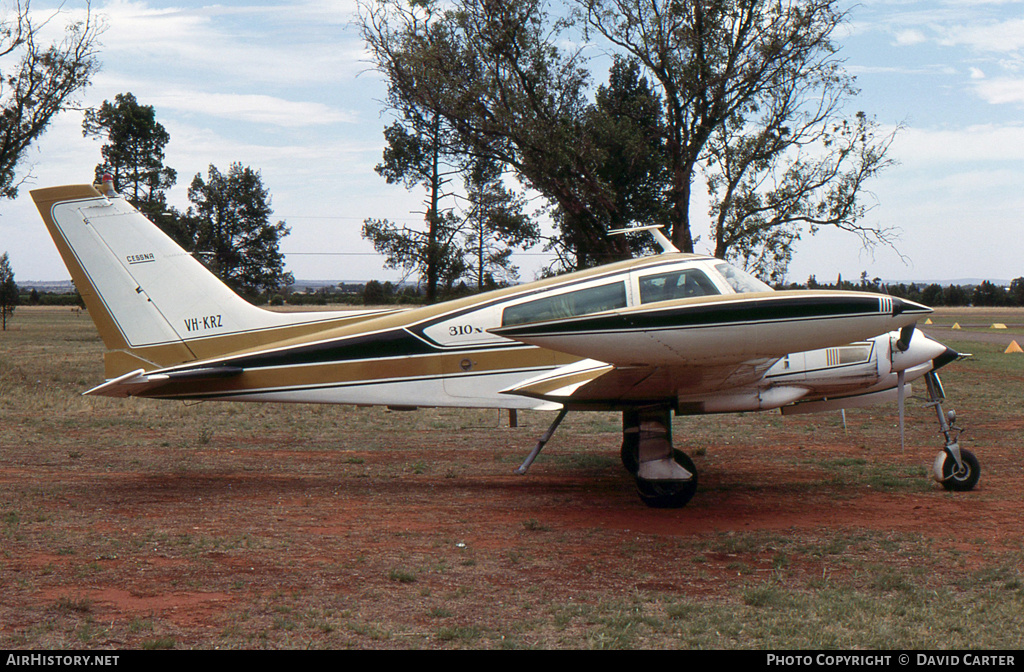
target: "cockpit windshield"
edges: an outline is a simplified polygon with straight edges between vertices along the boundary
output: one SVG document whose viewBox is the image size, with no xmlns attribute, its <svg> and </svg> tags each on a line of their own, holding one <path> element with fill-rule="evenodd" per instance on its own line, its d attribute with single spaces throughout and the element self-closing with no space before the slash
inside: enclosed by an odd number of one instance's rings
<svg viewBox="0 0 1024 672">
<path fill-rule="evenodd" d="M 771 287 L 748 273 L 729 264 L 724 262 L 715 264 L 715 268 L 729 285 L 738 293 L 743 293 L 773 291 Z"/>
</svg>

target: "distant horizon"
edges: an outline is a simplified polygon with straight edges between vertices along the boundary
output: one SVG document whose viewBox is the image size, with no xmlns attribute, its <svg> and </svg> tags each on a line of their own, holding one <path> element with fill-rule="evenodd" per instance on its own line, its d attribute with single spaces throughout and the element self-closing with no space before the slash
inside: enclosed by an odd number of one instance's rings
<svg viewBox="0 0 1024 672">
<path fill-rule="evenodd" d="M 968 277 L 948 280 L 929 279 L 919 280 L 912 280 L 900 279 L 894 280 L 881 278 L 882 285 L 893 285 L 904 284 L 925 285 L 938 284 L 944 286 L 952 285 L 963 286 L 979 285 L 986 281 L 1002 287 L 1009 287 L 1013 280 L 1006 279 L 979 278 Z M 371 281 L 388 282 L 401 286 L 417 286 L 419 282 L 374 278 L 356 280 L 352 279 L 298 279 L 288 287 L 322 287 L 331 286 L 336 287 L 340 284 L 364 284 Z M 73 281 L 69 279 L 65 280 L 34 280 L 20 281 L 15 277 L 15 282 L 19 288 L 34 288 L 38 289 L 46 286 L 73 287 Z M 787 283 L 806 284 L 806 279 L 802 281 L 791 280 Z M 832 284 L 834 280 L 818 280 L 825 284 Z M 859 275 L 856 280 L 846 280 L 855 284 L 859 283 Z M 532 281 L 524 281 L 517 284 L 525 284 Z"/>
</svg>

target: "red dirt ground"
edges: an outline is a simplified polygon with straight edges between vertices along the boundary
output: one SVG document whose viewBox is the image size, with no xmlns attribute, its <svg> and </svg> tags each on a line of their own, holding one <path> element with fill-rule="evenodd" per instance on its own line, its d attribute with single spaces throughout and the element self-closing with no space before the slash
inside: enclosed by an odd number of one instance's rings
<svg viewBox="0 0 1024 672">
<path fill-rule="evenodd" d="M 811 417 L 786 418 L 764 435 L 703 439 L 695 457 L 701 480 L 696 498 L 682 510 L 644 508 L 618 461 L 618 432 L 566 424 L 525 478 L 511 474 L 550 418 L 538 414 L 518 429 L 361 430 L 350 441 L 381 444 L 373 449 L 322 449 L 274 436 L 260 441 L 217 434 L 206 446 L 157 445 L 158 431 L 140 433 L 146 450 L 110 450 L 102 434 L 83 432 L 81 454 L 8 444 L 0 468 L 0 648 L 349 646 L 364 647 L 500 646 L 506 635 L 525 645 L 583 646 L 551 622 L 575 604 L 604 605 L 618 601 L 736 600 L 737 589 L 770 576 L 798 589 L 823 576 L 856 578 L 857 570 L 878 563 L 945 570 L 945 552 L 972 566 L 1001 563 L 1005 554 L 1021 551 L 1024 532 L 1019 410 L 992 420 L 982 408 L 968 406 L 966 444 L 982 461 L 982 482 L 972 493 L 947 493 L 926 479 L 939 443 L 930 410 L 917 408 L 908 421 L 907 453 L 892 448 L 895 408 L 851 421 L 850 435 Z M 887 445 L 869 449 L 877 441 L 877 426 L 888 427 Z M 892 474 L 896 485 L 877 478 Z"/>
<path fill-rule="evenodd" d="M 83 621 L 103 630 L 86 641 L 90 646 L 140 646 L 168 635 L 175 646 L 339 646 L 431 646 L 430 604 L 468 594 L 450 620 L 464 624 L 525 617 L 519 609 L 501 605 L 529 595 L 556 603 L 610 598 L 640 591 L 700 599 L 727 598 L 737 585 L 771 569 L 773 558 L 793 540 L 822 545 L 839 535 L 923 536 L 981 563 L 991 550 L 1018 545 L 1022 538 L 1020 462 L 1015 448 L 989 444 L 979 451 L 985 469 L 981 486 L 971 494 L 948 494 L 936 489 L 881 491 L 865 484 L 839 485 L 803 457 L 839 459 L 864 455 L 849 444 L 801 449 L 791 445 L 773 445 L 777 460 L 764 461 L 748 446 L 726 447 L 696 458 L 703 480 L 692 504 L 681 510 L 650 510 L 638 502 L 628 478 L 614 460 L 580 469 L 540 461 L 526 478 L 510 474 L 512 461 L 495 462 L 486 450 L 453 450 L 428 446 L 431 439 L 444 442 L 443 432 L 428 432 L 421 443 L 378 452 L 325 454 L 316 451 L 248 450 L 240 462 L 215 446 L 189 458 L 204 467 L 191 473 L 153 474 L 112 470 L 66 471 L 59 467 L 0 470 L 3 489 L 20 489 L 43 472 L 60 486 L 37 505 L 40 522 L 26 520 L 9 527 L 4 558 L 5 592 L 0 645 L 37 647 L 81 645 Z M 357 619 L 367 630 L 351 625 L 341 641 L 319 631 L 294 641 L 286 635 L 300 613 L 307 619 Z M 846 571 L 828 557 L 790 550 L 789 577 L 805 577 Z M 905 455 L 868 456 L 868 463 L 927 464 L 936 448 L 920 447 Z M 530 431 L 511 431 L 515 444 L 527 445 Z M 410 471 L 410 460 L 429 465 L 423 474 Z M 689 559 L 697 553 L 703 557 L 699 577 Z M 730 537 L 744 542 L 731 549 Z"/>
</svg>

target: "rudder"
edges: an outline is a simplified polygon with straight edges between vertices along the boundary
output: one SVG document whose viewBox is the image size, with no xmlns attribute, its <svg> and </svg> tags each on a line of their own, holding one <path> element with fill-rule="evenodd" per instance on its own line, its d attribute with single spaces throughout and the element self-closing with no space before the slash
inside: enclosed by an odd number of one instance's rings
<svg viewBox="0 0 1024 672">
<path fill-rule="evenodd" d="M 325 321 L 357 318 L 357 314 L 319 313 L 280 314 L 264 310 L 246 302 L 123 198 L 117 195 L 105 196 L 92 184 L 34 190 L 30 193 L 107 347 L 106 375 L 109 379 L 138 368 L 151 370 L 255 347 L 268 341 L 297 335 L 297 331 L 311 332 Z"/>
</svg>

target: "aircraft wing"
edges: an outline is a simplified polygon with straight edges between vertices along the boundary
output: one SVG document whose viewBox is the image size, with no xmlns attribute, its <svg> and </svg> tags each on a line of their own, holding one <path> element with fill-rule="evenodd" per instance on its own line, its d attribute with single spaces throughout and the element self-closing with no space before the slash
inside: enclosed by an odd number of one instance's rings
<svg viewBox="0 0 1024 672">
<path fill-rule="evenodd" d="M 771 408 L 797 401 L 809 391 L 797 385 L 760 388 L 756 385 L 776 360 L 790 353 L 837 346 L 885 333 L 918 320 L 920 306 L 896 298 L 844 292 L 770 292 L 684 299 L 560 319 L 504 326 L 489 331 L 507 338 L 587 358 L 502 391 L 571 405 L 617 405 L 674 400 L 681 412 L 722 412 Z"/>
<path fill-rule="evenodd" d="M 914 323 L 931 310 L 897 298 L 851 292 L 780 291 L 748 294 L 710 296 L 661 302 L 579 316 L 491 328 L 490 332 L 506 338 L 620 366 L 680 366 L 740 364 L 747 361 L 781 357 L 790 353 L 836 346 L 876 336 Z"/>
<path fill-rule="evenodd" d="M 555 369 L 506 389 L 502 393 L 532 397 L 574 408 L 615 408 L 624 404 L 637 405 L 647 402 L 682 401 L 681 412 L 686 412 L 686 398 L 692 397 L 695 404 L 705 404 L 708 399 L 729 394 L 736 389 L 748 387 L 759 381 L 776 359 L 763 359 L 735 364 L 692 366 L 616 366 L 603 362 L 586 359 Z M 703 406 L 694 410 L 705 411 Z"/>
</svg>

